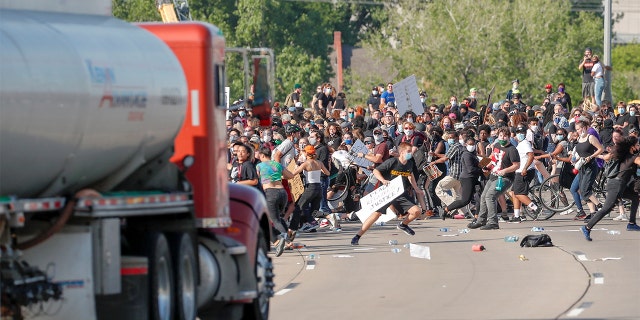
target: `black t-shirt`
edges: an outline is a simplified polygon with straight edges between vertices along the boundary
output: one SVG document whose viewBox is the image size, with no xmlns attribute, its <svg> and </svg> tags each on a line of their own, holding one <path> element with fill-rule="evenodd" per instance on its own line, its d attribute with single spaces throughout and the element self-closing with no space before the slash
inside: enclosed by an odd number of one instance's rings
<svg viewBox="0 0 640 320">
<path fill-rule="evenodd" d="M 624 113 L 626 114 L 619 115 L 616 117 L 615 124 L 618 125 L 624 125 L 624 123 L 629 121 L 629 117 L 628 113 Z M 628 128 L 627 129 L 628 131 Z"/>
<path fill-rule="evenodd" d="M 291 94 L 291 97 L 294 102 L 295 101 L 300 101 L 300 94 L 295 91 Z"/>
<path fill-rule="evenodd" d="M 413 159 L 408 160 L 404 166 L 397 157 L 391 157 L 385 161 L 376 168 L 382 175 L 385 179 L 390 181 L 398 176 L 402 176 L 403 184 L 406 192 L 411 186 L 408 178 L 413 172 L 414 176 L 417 172 L 417 168 Z"/>
<path fill-rule="evenodd" d="M 374 111 L 375 110 L 379 110 L 380 102 L 380 96 L 378 95 L 376 96 L 370 95 L 367 101 L 367 105 L 371 105 Z"/>
<path fill-rule="evenodd" d="M 327 146 L 323 144 L 319 144 L 321 145 L 315 146 L 316 152 L 316 159 L 324 164 L 326 168 L 330 168 L 329 163 L 329 152 Z M 322 177 L 326 177 L 327 176 L 323 174 L 325 173 L 321 173 Z"/>
<path fill-rule="evenodd" d="M 594 64 L 594 62 L 590 59 L 586 59 L 583 65 L 583 69 L 582 82 L 585 83 L 593 82 L 593 78 L 591 75 L 591 71 Z"/>
<path fill-rule="evenodd" d="M 492 171 L 492 180 L 495 179 L 495 173 L 499 170 L 512 166 L 514 162 L 520 162 L 519 154 L 516 148 L 513 144 L 509 143 L 506 147 L 501 146 L 500 144 L 496 143 L 493 148 L 491 155 L 491 161 L 493 166 Z M 515 172 L 511 172 L 503 175 L 504 177 L 510 179 L 512 182 L 515 177 Z"/>
<path fill-rule="evenodd" d="M 255 164 L 250 161 L 246 161 L 241 164 L 236 161 L 235 160 L 229 173 L 229 178 L 230 176 L 231 181 L 235 182 L 240 181 L 257 179 L 259 178 L 256 169 Z M 259 183 L 254 187 L 260 188 Z"/>
<path fill-rule="evenodd" d="M 629 115 L 628 121 L 628 125 L 626 129 L 627 133 L 632 128 L 639 129 L 639 122 L 638 117 L 639 116 L 635 115 L 633 117 Z"/>
<path fill-rule="evenodd" d="M 334 99 L 331 95 L 328 96 L 323 93 L 322 93 L 319 98 L 322 108 L 324 108 L 326 111 L 328 108 L 328 106 L 331 102 L 332 106 L 335 101 L 335 97 Z"/>
</svg>

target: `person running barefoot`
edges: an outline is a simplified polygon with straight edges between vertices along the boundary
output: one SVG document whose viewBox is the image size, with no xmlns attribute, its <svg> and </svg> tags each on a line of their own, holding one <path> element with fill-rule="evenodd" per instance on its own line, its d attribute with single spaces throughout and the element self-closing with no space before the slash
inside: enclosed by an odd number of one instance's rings
<svg viewBox="0 0 640 320">
<path fill-rule="evenodd" d="M 382 207 L 368 217 L 362 224 L 361 228 L 351 241 L 352 246 L 358 245 L 360 239 L 364 234 L 384 212 L 385 214 L 388 207 L 392 205 L 402 212 L 408 212 L 408 215 L 397 225 L 397 229 L 401 230 L 408 235 L 415 235 L 415 232 L 407 225 L 412 221 L 416 219 L 422 213 L 422 209 L 413 200 L 408 191 L 412 188 L 416 192 L 422 208 L 426 208 L 423 192 L 417 185 L 414 174 L 417 170 L 415 163 L 412 158 L 412 145 L 403 141 L 398 147 L 399 156 L 390 158 L 373 170 L 373 173 L 380 183 L 384 185 L 388 185 L 392 179 L 398 176 L 402 176 L 404 189 L 404 193 Z"/>
</svg>

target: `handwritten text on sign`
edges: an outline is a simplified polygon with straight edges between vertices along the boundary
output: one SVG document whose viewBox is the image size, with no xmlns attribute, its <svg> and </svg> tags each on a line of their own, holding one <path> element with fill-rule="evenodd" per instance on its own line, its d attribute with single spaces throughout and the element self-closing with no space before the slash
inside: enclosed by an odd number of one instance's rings
<svg viewBox="0 0 640 320">
<path fill-rule="evenodd" d="M 399 176 L 392 180 L 388 185 L 379 188 L 360 199 L 361 209 L 356 213 L 362 223 L 371 215 L 371 214 L 390 202 L 399 196 L 404 193 L 404 188 L 402 178 L 403 177 Z M 392 216 L 394 219 L 393 215 L 382 215 L 385 216 Z"/>
</svg>

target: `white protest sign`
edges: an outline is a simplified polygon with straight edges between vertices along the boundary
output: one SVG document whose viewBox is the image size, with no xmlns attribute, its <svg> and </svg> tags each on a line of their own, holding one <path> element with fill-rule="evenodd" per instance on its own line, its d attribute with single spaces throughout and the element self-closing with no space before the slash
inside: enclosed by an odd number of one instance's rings
<svg viewBox="0 0 640 320">
<path fill-rule="evenodd" d="M 430 249 L 428 246 L 424 246 L 418 245 L 411 243 L 410 246 L 410 256 L 413 257 L 425 259 L 431 259 L 430 253 Z"/>
<path fill-rule="evenodd" d="M 392 180 L 388 185 L 379 187 L 364 197 L 360 199 L 361 209 L 356 214 L 362 223 L 374 212 L 404 193 L 404 186 L 402 180 L 402 176 L 398 176 Z M 395 215 L 387 213 L 382 215 L 377 221 L 386 222 L 396 217 Z"/>
<path fill-rule="evenodd" d="M 416 114 L 422 114 L 424 111 L 421 100 L 420 101 L 419 91 L 415 75 L 412 75 L 394 84 L 393 89 L 395 100 L 396 107 L 400 115 L 404 115 L 405 112 L 410 111 L 414 112 Z"/>
</svg>

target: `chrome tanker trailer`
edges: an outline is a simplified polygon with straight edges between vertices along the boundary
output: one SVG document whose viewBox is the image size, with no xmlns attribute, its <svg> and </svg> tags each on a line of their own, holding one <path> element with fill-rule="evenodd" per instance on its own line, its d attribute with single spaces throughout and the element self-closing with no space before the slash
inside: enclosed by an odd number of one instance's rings
<svg viewBox="0 0 640 320">
<path fill-rule="evenodd" d="M 220 165 L 214 159 L 226 149 L 218 125 L 224 126 L 224 110 L 193 86 L 223 87 L 224 77 L 209 77 L 193 82 L 181 61 L 166 42 L 144 29 L 108 16 L 5 9 L 0 7 L 0 200 L 1 290 L 0 303 L 3 319 L 179 319 L 212 318 L 224 308 L 245 309 L 247 318 L 266 318 L 273 285 L 270 260 L 266 257 L 268 228 L 263 197 L 253 189 L 232 187 L 216 172 Z M 221 37 L 213 26 L 195 23 L 205 30 L 204 37 Z M 200 125 L 215 127 L 193 131 L 193 112 L 200 114 Z M 205 65 L 215 64 L 215 56 L 203 57 Z M 207 140 L 206 145 L 193 148 L 197 141 Z M 234 222 L 231 210 L 242 217 Z M 199 176 L 201 181 L 191 181 L 188 176 Z M 174 150 L 183 150 L 178 161 Z"/>
</svg>

